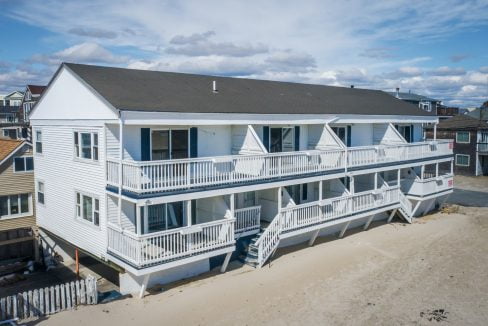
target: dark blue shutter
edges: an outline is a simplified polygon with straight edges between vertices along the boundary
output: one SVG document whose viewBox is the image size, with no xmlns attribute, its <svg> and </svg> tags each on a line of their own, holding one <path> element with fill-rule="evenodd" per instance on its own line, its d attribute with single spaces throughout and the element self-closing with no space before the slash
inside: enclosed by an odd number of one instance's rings
<svg viewBox="0 0 488 326">
<path fill-rule="evenodd" d="M 303 184 L 302 187 L 302 200 L 307 200 L 308 198 L 308 184 Z"/>
<path fill-rule="evenodd" d="M 410 141 L 411 143 L 414 142 L 414 125 L 412 124 L 410 128 Z"/>
<path fill-rule="evenodd" d="M 150 150 L 151 152 L 150 145 L 150 128 L 141 128 L 141 160 L 144 161 L 148 161 L 151 159 Z"/>
<path fill-rule="evenodd" d="M 193 158 L 198 157 L 198 129 L 195 127 L 191 127 L 190 130 L 190 157 Z"/>
<path fill-rule="evenodd" d="M 263 142 L 264 146 L 269 153 L 270 147 L 270 133 L 269 126 L 263 126 Z"/>
<path fill-rule="evenodd" d="M 295 145 L 294 147 L 295 151 L 299 151 L 300 149 L 300 128 L 299 126 L 295 126 L 295 135 L 294 133 L 295 141 Z"/>
<path fill-rule="evenodd" d="M 346 146 L 349 147 L 351 146 L 351 127 L 349 124 L 347 127 L 347 135 Z"/>
</svg>

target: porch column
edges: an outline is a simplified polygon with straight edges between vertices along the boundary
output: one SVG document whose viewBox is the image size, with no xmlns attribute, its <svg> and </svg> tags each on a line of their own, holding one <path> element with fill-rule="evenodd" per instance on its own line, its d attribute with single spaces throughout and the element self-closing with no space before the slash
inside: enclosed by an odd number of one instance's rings
<svg viewBox="0 0 488 326">
<path fill-rule="evenodd" d="M 186 208 L 186 220 L 184 224 L 187 226 L 191 226 L 192 224 L 192 209 L 191 200 L 187 200 L 186 202 L 185 200 Z"/>
<path fill-rule="evenodd" d="M 137 206 L 136 204 L 136 232 L 138 235 L 142 235 L 142 224 L 141 207 L 143 206 Z"/>
<path fill-rule="evenodd" d="M 319 192 L 318 197 L 319 197 L 318 199 L 319 201 L 322 200 L 323 196 L 323 180 L 320 180 L 319 183 Z"/>
<path fill-rule="evenodd" d="M 231 218 L 235 218 L 235 194 L 233 193 L 231 194 L 230 195 L 230 206 Z"/>
<path fill-rule="evenodd" d="M 374 174 L 374 190 L 377 190 L 378 177 L 378 173 L 376 171 Z"/>
<path fill-rule="evenodd" d="M 144 210 L 144 234 L 147 234 L 149 232 L 148 227 L 148 211 L 149 201 L 148 199 L 145 203 Z"/>
<path fill-rule="evenodd" d="M 422 165 L 421 168 L 421 180 L 423 180 L 424 179 L 425 165 Z"/>
<path fill-rule="evenodd" d="M 401 174 L 401 169 L 398 169 L 397 172 L 397 186 L 400 186 Z"/>
<path fill-rule="evenodd" d="M 122 200 L 123 172 L 123 160 L 124 156 L 123 137 L 123 121 L 121 117 L 119 119 L 119 160 L 118 175 L 119 179 L 118 186 L 118 217 L 119 227 L 122 227 L 121 221 L 122 209 Z"/>
<path fill-rule="evenodd" d="M 281 211 L 282 207 L 282 187 L 280 187 L 282 186 L 278 187 L 278 196 L 277 201 L 278 211 L 278 215 Z"/>
<path fill-rule="evenodd" d="M 450 171 L 452 175 L 453 173 L 454 160 L 451 160 Z"/>
<path fill-rule="evenodd" d="M 437 125 L 437 123 L 435 123 L 434 126 L 434 132 L 433 139 L 436 140 Z"/>
<path fill-rule="evenodd" d="M 354 176 L 349 176 L 350 184 L 350 189 L 349 189 L 351 194 L 354 194 L 355 192 Z"/>
<path fill-rule="evenodd" d="M 436 163 L 436 179 L 439 175 L 439 163 Z"/>
</svg>

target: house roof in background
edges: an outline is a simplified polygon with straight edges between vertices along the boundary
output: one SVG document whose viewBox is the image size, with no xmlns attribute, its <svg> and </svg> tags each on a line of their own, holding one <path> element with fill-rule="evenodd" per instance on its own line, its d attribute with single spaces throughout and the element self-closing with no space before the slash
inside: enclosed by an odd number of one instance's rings
<svg viewBox="0 0 488 326">
<path fill-rule="evenodd" d="M 117 109 L 131 111 L 166 112 L 274 114 L 347 114 L 380 115 L 434 116 L 434 113 L 425 112 L 414 105 L 394 98 L 382 91 L 319 85 L 237 78 L 129 69 L 65 63 L 64 65 L 77 75 L 113 106 Z M 218 92 L 213 92 L 212 84 L 216 80 Z"/>
<path fill-rule="evenodd" d="M 478 108 L 477 108 L 465 114 L 467 115 L 474 118 L 479 120 L 479 119 L 487 121 L 488 119 L 488 108 L 482 108 L 484 109 Z M 480 116 L 481 113 L 481 118 Z"/>
<path fill-rule="evenodd" d="M 400 99 L 402 100 L 406 100 L 419 102 L 421 101 L 438 102 L 442 102 L 439 100 L 435 99 L 425 96 L 413 93 L 407 92 L 399 92 L 398 94 Z M 386 92 L 392 96 L 396 97 L 397 93 L 395 92 Z"/>
<path fill-rule="evenodd" d="M 48 86 L 36 85 L 27 85 L 27 87 L 32 94 L 41 95 L 46 88 Z"/>
<path fill-rule="evenodd" d="M 453 117 L 442 121 L 437 125 L 437 129 L 447 129 L 451 130 L 468 129 L 488 129 L 488 123 L 479 120 L 474 118 L 467 115 L 457 115 Z"/>
<path fill-rule="evenodd" d="M 4 164 L 3 163 L 6 159 L 23 145 L 24 141 L 20 140 L 10 140 L 0 139 L 0 164 Z"/>
</svg>

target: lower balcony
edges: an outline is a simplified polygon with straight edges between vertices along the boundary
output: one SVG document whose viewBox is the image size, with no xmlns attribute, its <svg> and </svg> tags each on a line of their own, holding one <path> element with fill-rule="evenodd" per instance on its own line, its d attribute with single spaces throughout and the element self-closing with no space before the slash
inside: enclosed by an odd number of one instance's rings
<svg viewBox="0 0 488 326">
<path fill-rule="evenodd" d="M 138 269 L 144 268 L 159 264 L 163 264 L 182 259 L 206 254 L 219 251 L 220 249 L 233 248 L 235 242 L 234 219 L 225 219 L 216 221 L 164 231 L 140 235 L 124 230 L 113 224 L 108 224 L 108 252 L 112 255 L 120 259 Z"/>
<path fill-rule="evenodd" d="M 402 188 L 406 195 L 411 196 L 420 197 L 424 197 L 443 194 L 447 193 L 452 191 L 454 186 L 454 180 L 453 182 L 454 175 L 450 173 L 442 175 L 436 176 L 434 172 L 429 174 L 424 174 L 424 178 L 417 177 L 414 179 L 407 179 L 402 182 Z"/>
</svg>

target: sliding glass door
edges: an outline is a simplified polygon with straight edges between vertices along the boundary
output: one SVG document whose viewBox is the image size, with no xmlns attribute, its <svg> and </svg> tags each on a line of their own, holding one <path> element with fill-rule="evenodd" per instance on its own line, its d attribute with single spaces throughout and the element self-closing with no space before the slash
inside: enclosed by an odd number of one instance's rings
<svg viewBox="0 0 488 326">
<path fill-rule="evenodd" d="M 294 128 L 290 127 L 283 128 L 270 128 L 270 153 L 277 152 L 287 152 L 294 151 L 295 145 Z"/>
<path fill-rule="evenodd" d="M 180 130 L 182 129 L 170 129 L 168 130 L 152 130 L 151 135 L 151 160 L 183 159 L 189 157 L 189 143 L 188 130 L 186 129 Z"/>
</svg>

